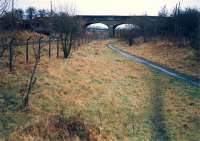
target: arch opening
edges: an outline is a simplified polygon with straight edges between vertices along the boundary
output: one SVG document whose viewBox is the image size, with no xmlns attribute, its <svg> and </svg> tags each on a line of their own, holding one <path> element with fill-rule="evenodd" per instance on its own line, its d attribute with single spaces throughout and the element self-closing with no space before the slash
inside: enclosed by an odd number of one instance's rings
<svg viewBox="0 0 200 141">
<path fill-rule="evenodd" d="M 140 30 L 140 27 L 138 25 L 134 24 L 118 24 L 120 25 L 116 25 L 114 29 L 115 35 L 116 37 L 120 37 L 123 33 L 123 37 L 125 33 L 126 34 L 128 35 L 126 36 L 132 36 L 132 34 L 134 34 Z"/>
<path fill-rule="evenodd" d="M 86 25 L 87 30 L 88 28 L 99 29 L 104 29 L 104 30 L 108 29 L 108 26 L 106 24 L 100 23 L 90 23 Z"/>
<path fill-rule="evenodd" d="M 137 29 L 140 27 L 138 25 L 134 24 L 120 24 L 115 26 L 115 30 L 128 30 Z"/>
<path fill-rule="evenodd" d="M 108 38 L 109 34 L 109 28 L 106 24 L 100 23 L 90 23 L 86 24 L 86 30 L 87 34 L 91 35 L 94 39 L 104 39 Z"/>
</svg>

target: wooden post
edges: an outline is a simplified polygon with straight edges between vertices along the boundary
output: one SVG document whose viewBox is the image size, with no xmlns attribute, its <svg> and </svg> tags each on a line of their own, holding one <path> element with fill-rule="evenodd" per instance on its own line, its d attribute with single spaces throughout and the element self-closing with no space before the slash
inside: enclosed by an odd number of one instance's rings
<svg viewBox="0 0 200 141">
<path fill-rule="evenodd" d="M 49 60 L 51 57 L 51 38 L 49 38 Z"/>
<path fill-rule="evenodd" d="M 80 39 L 78 39 L 78 47 L 80 47 Z"/>
<path fill-rule="evenodd" d="M 57 58 L 59 58 L 59 39 L 57 39 Z"/>
<path fill-rule="evenodd" d="M 40 60 L 40 56 L 41 44 L 41 39 L 39 39 L 39 43 L 38 56 L 39 61 Z"/>
<path fill-rule="evenodd" d="M 38 54 L 38 58 L 40 61 L 41 53 L 41 41 L 43 37 L 40 37 L 39 40 L 39 47 Z"/>
<path fill-rule="evenodd" d="M 11 73 L 13 69 L 13 68 L 12 64 L 13 66 L 13 47 L 12 40 L 9 46 L 9 68 Z"/>
<path fill-rule="evenodd" d="M 13 47 L 15 38 L 12 38 L 9 45 L 9 69 L 11 73 L 13 69 Z"/>
<path fill-rule="evenodd" d="M 26 63 L 28 63 L 29 59 L 29 39 L 30 41 L 31 37 L 29 37 L 26 42 Z"/>
<path fill-rule="evenodd" d="M 29 44 L 27 39 L 26 44 L 26 63 L 28 63 L 29 57 L 29 52 L 28 48 Z"/>
<path fill-rule="evenodd" d="M 78 39 L 76 39 L 75 42 L 75 48 L 77 51 L 78 47 Z"/>
</svg>

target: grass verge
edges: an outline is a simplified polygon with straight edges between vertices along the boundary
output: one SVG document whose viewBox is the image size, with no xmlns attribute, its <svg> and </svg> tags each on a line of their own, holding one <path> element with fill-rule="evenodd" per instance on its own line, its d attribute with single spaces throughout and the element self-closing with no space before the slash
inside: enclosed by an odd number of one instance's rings
<svg viewBox="0 0 200 141">
<path fill-rule="evenodd" d="M 31 105 L 29 111 L 21 111 L 19 107 L 21 103 L 21 92 L 28 79 L 32 64 L 24 65 L 24 48 L 17 49 L 18 55 L 15 62 L 15 70 L 12 74 L 7 72 L 6 59 L 2 61 L 0 73 L 0 98 L 1 102 L 0 127 L 0 137 L 3 140 L 46 140 L 101 141 L 153 141 L 157 140 L 198 141 L 200 129 L 200 90 L 196 88 L 189 86 L 183 82 L 171 78 L 152 70 L 142 65 L 129 61 L 123 59 L 104 46 L 110 41 L 93 42 L 87 45 L 83 46 L 77 51 L 72 54 L 67 61 L 61 58 L 56 59 L 56 54 L 54 49 L 53 57 L 49 61 L 46 49 L 43 49 L 43 53 L 37 74 L 37 82 L 31 94 Z"/>
<path fill-rule="evenodd" d="M 177 47 L 172 43 L 165 41 L 150 41 L 152 42 L 134 44 L 134 45 L 130 47 L 124 42 L 115 40 L 115 45 L 120 48 L 128 52 L 137 56 L 142 57 L 146 59 L 170 68 L 176 71 L 195 77 L 200 79 L 200 59 L 197 51 L 189 47 L 181 47 L 183 48 Z"/>
</svg>

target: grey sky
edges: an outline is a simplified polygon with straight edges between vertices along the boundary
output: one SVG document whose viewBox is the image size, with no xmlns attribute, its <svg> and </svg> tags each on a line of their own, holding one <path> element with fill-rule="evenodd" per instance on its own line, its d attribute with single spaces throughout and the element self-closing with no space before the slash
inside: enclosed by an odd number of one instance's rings
<svg viewBox="0 0 200 141">
<path fill-rule="evenodd" d="M 63 8 L 63 9 L 68 6 L 69 8 L 69 5 L 74 7 L 78 10 L 78 14 L 89 15 L 140 15 L 145 14 L 152 15 L 156 15 L 162 6 L 166 5 L 169 10 L 170 10 L 180 1 L 183 8 L 188 7 L 194 7 L 199 9 L 200 7 L 200 0 L 56 0 L 52 0 L 54 4 L 54 8 L 59 9 Z M 33 6 L 37 8 L 49 9 L 50 7 L 50 0 L 17 0 L 16 7 L 21 8 L 26 8 L 29 6 Z"/>
</svg>

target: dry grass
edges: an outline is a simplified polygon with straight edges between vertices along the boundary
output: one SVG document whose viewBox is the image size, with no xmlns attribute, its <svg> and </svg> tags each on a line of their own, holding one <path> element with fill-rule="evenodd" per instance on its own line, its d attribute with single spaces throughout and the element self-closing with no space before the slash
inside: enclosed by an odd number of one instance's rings
<svg viewBox="0 0 200 141">
<path fill-rule="evenodd" d="M 136 44 L 131 47 L 129 47 L 126 43 L 119 41 L 115 41 L 117 42 L 116 45 L 126 51 L 130 53 L 147 59 L 160 64 L 166 66 L 182 73 L 184 73 L 195 77 L 200 78 L 200 61 L 198 56 L 197 55 L 197 51 L 189 47 L 185 47 L 181 48 L 177 47 L 171 43 L 163 41 L 150 42 L 146 43 L 142 43 Z"/>
<path fill-rule="evenodd" d="M 34 41 L 37 40 L 42 36 L 44 40 L 48 40 L 48 36 L 34 32 L 22 31 L 24 32 L 20 31 L 16 31 L 18 32 L 6 32 L 0 33 L 0 38 L 2 38 L 15 37 L 16 40 L 20 40 L 25 41 L 30 37 L 32 38 L 30 40 Z"/>
<path fill-rule="evenodd" d="M 87 45 L 83 46 L 77 51 L 72 54 L 67 61 L 61 58 L 56 59 L 55 49 L 53 57 L 49 62 L 47 55 L 47 51 L 44 47 L 43 53 L 37 74 L 37 83 L 32 92 L 31 99 L 30 111 L 22 112 L 19 110 L 20 104 L 20 93 L 28 78 L 32 65 L 25 65 L 24 60 L 23 48 L 17 50 L 18 54 L 15 63 L 15 70 L 12 74 L 7 72 L 6 59 L 1 63 L 0 78 L 0 100 L 5 102 L 4 97 L 8 96 L 8 103 L 4 105 L 4 111 L 0 116 L 0 136 L 2 139 L 15 140 L 46 140 L 101 141 L 152 141 L 164 139 L 167 140 L 190 141 L 198 141 L 199 137 L 200 107 L 200 102 L 199 89 L 187 86 L 183 83 L 167 77 L 151 70 L 142 65 L 125 60 L 121 58 L 105 47 L 109 41 L 102 42 L 93 42 Z"/>
</svg>

